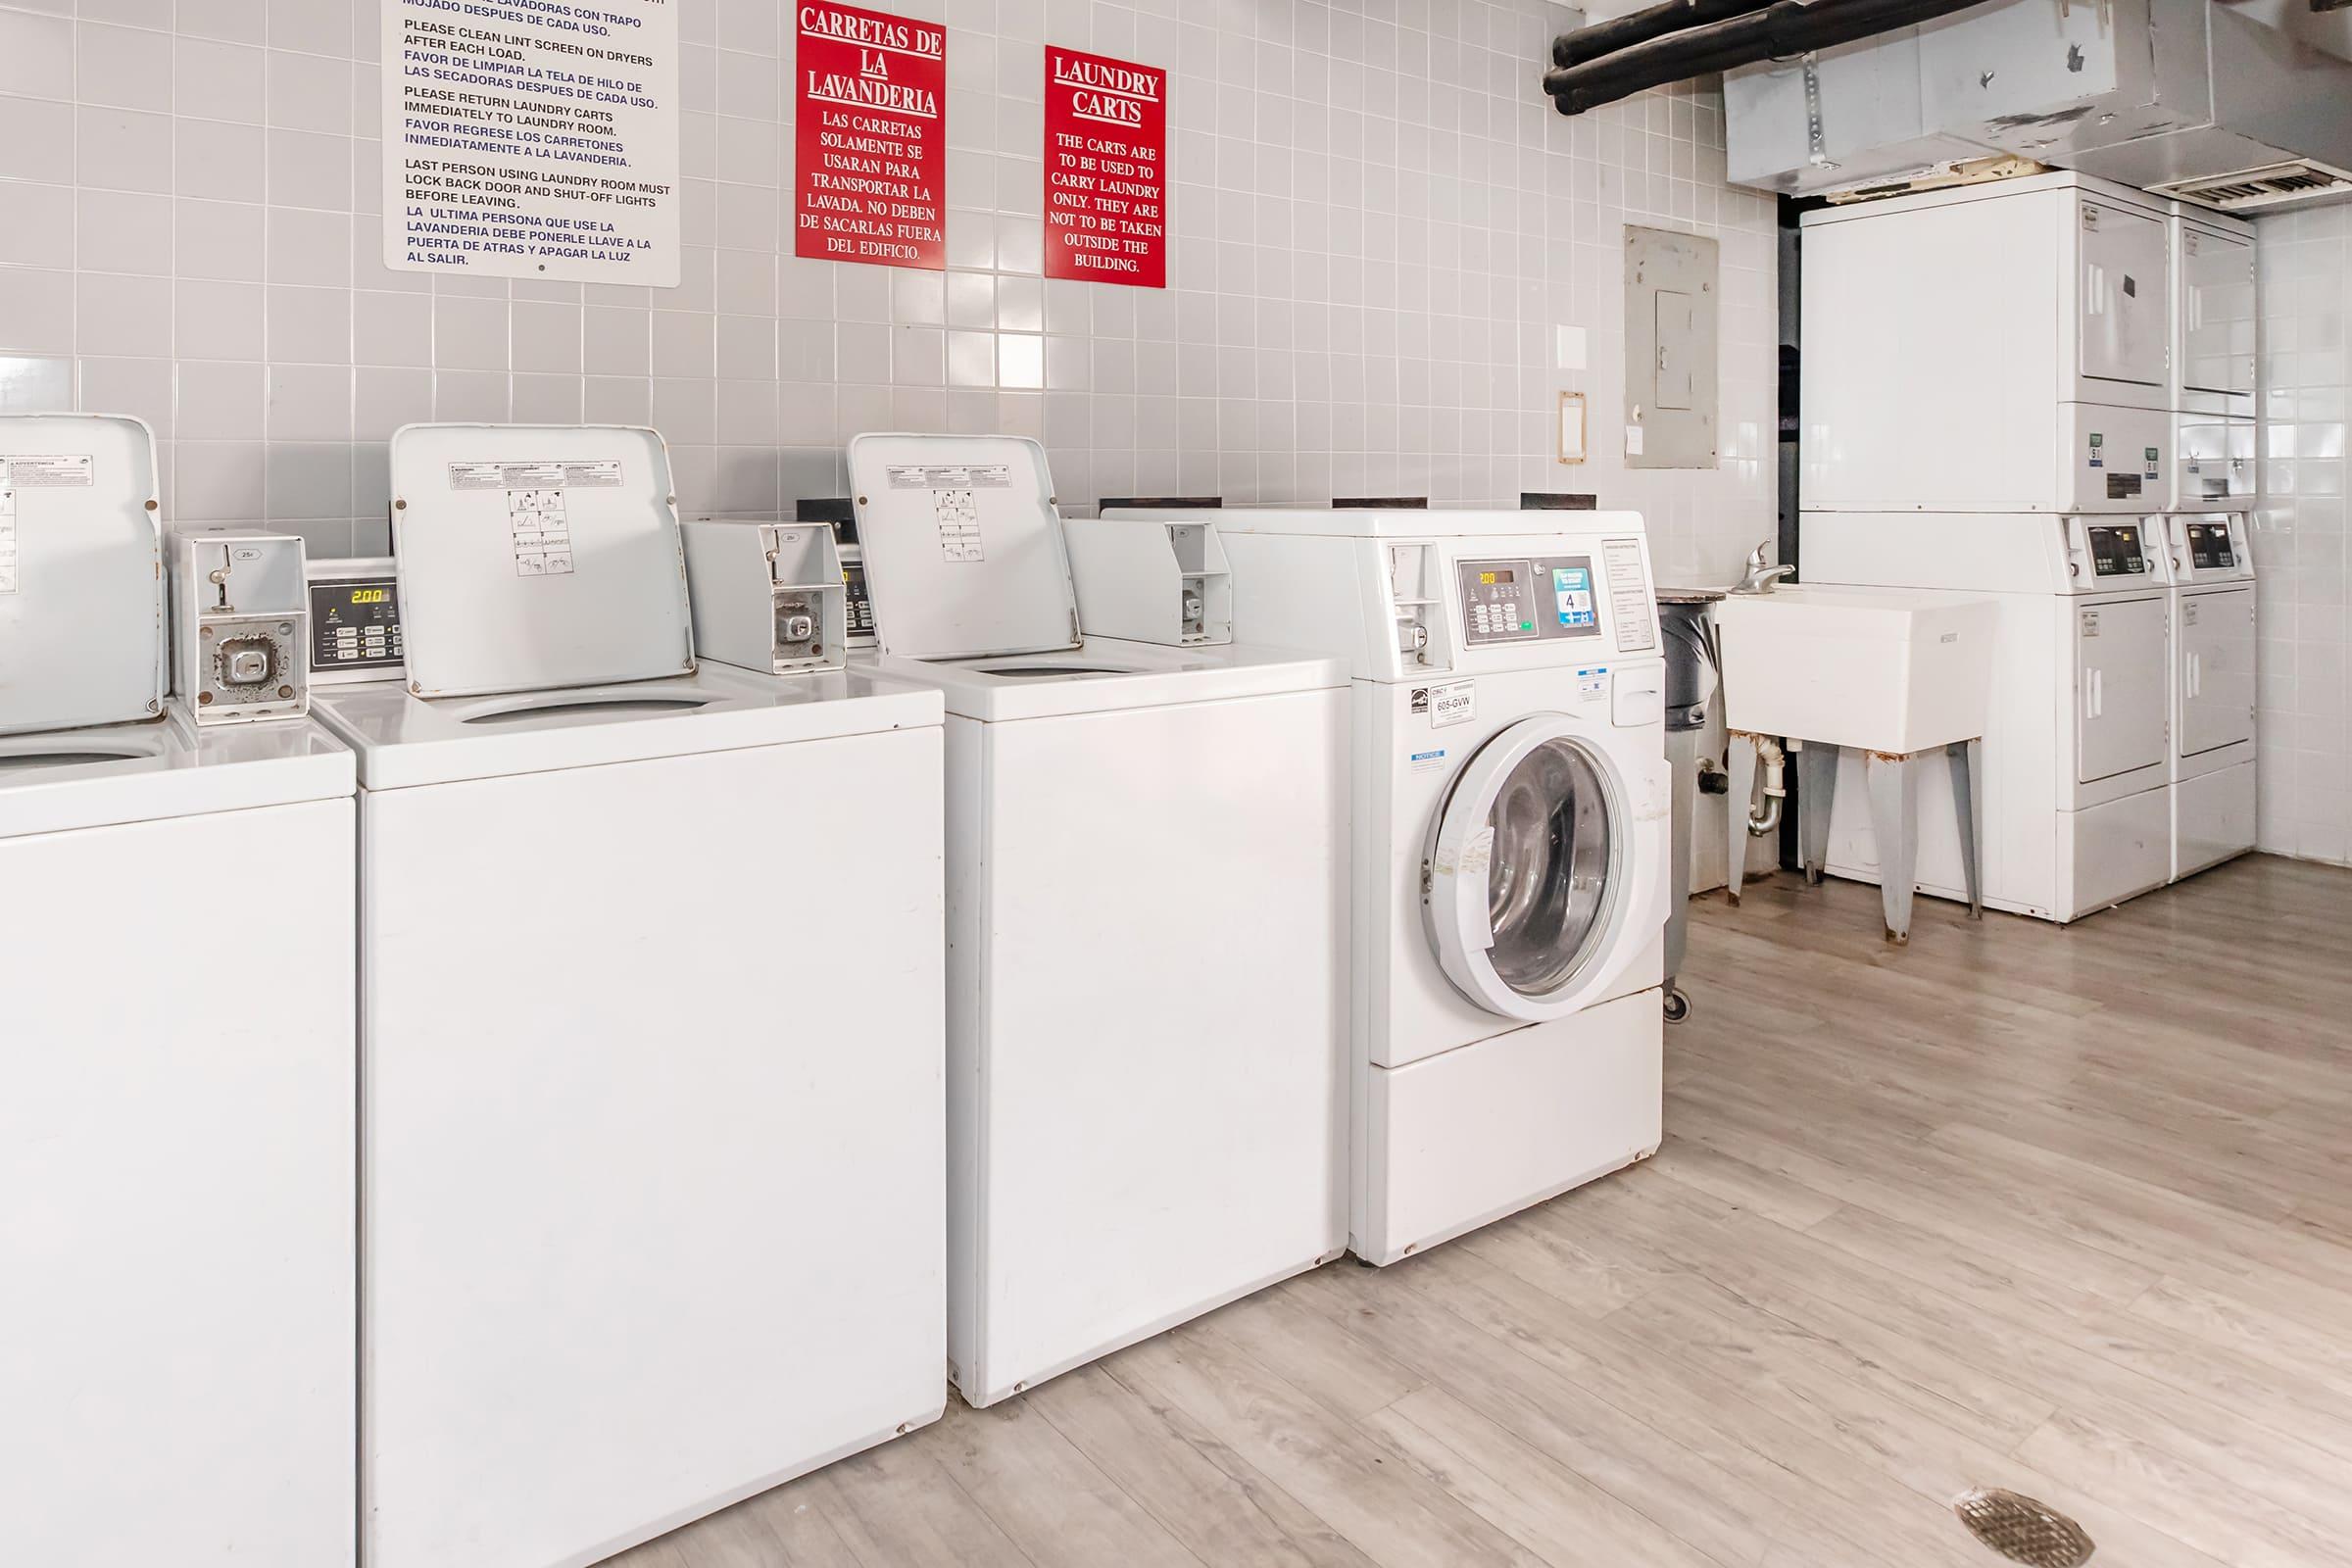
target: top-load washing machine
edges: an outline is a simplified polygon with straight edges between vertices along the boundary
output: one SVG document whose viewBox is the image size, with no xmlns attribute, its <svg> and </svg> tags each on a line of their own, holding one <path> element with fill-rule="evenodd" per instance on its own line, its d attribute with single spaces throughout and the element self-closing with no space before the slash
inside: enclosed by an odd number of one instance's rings
<svg viewBox="0 0 2352 1568">
<path fill-rule="evenodd" d="M 2173 654 L 2172 600 L 2156 518 L 2018 513 L 1986 515 L 1808 512 L 1802 516 L 1804 572 L 1807 583 L 1955 591 L 1995 605 L 1992 671 L 1984 747 L 1983 903 L 2012 912 L 2068 922 L 2164 884 L 2171 875 L 2172 800 L 2168 733 Z M 1967 895 L 1949 779 L 1933 769 L 1921 780 L 1917 891 L 1963 901 Z M 1831 873 L 1876 883 L 1880 860 L 1856 756 L 1848 755 L 1835 800 L 1826 860 Z"/>
<path fill-rule="evenodd" d="M 361 1518 L 369 1568 L 531 1568 L 587 1563 L 939 1415 L 945 1398 L 941 700 L 922 686 L 839 669 L 782 678 L 697 662 L 667 451 L 643 429 L 419 425 L 395 434 L 391 459 L 403 677 L 323 689 L 317 709 L 359 754 L 363 1265 Z"/>
<path fill-rule="evenodd" d="M 1353 948 L 1350 1228 L 1352 1250 L 1371 1263 L 1392 1262 L 1648 1155 L 1660 1143 L 1663 935 L 1670 876 L 1669 774 L 1663 744 L 1664 665 L 1643 524 L 1637 514 L 1139 509 L 1112 512 L 1084 530 L 1212 528 L 1237 637 L 1321 650 L 1348 662 L 1354 713 Z M 1080 581 L 1082 615 L 1124 599 L 1116 580 L 1091 569 Z"/>
<path fill-rule="evenodd" d="M 1242 646 L 1162 647 L 1092 637 L 1081 627 L 1044 451 L 1011 438 L 866 435 L 848 448 L 860 542 L 880 648 L 857 662 L 928 682 L 948 703 L 950 1371 L 966 1399 L 982 1406 L 1338 1254 L 1345 1245 L 1343 1057 L 1347 1025 L 1347 674 L 1336 659 Z"/>
<path fill-rule="evenodd" d="M 303 716 L 200 729 L 168 694 L 167 586 L 152 437 L 136 419 L 83 416 L 0 416 L 0 1556 L 26 1563 L 109 1565 L 230 1560 L 272 1568 L 316 1568 L 354 1561 L 355 1315 L 352 754 Z"/>
</svg>

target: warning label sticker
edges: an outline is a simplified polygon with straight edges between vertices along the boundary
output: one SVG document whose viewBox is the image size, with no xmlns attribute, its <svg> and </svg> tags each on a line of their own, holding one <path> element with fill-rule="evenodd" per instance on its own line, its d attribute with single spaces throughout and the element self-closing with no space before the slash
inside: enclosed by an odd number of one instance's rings
<svg viewBox="0 0 2352 1568">
<path fill-rule="evenodd" d="M 1009 468 L 1004 466 L 891 466 L 886 469 L 889 486 L 894 489 L 1004 489 L 1011 486 Z"/>
<path fill-rule="evenodd" d="M 42 488 L 88 488 L 94 485 L 94 458 L 87 455 L 0 455 L 0 488 L 23 490 Z"/>
<path fill-rule="evenodd" d="M 451 489 L 460 491 L 478 490 L 562 490 L 567 488 L 613 488 L 623 484 L 623 466 L 618 461 L 583 462 L 559 462 L 456 463 L 449 466 Z"/>
<path fill-rule="evenodd" d="M 514 558 L 517 576 L 536 577 L 567 575 L 574 571 L 565 497 L 562 489 L 513 489 L 508 492 L 508 507 Z"/>
<path fill-rule="evenodd" d="M 18 590 L 18 558 L 15 491 L 9 487 L 6 475 L 7 463 L 0 461 L 0 595 L 14 595 Z"/>
</svg>

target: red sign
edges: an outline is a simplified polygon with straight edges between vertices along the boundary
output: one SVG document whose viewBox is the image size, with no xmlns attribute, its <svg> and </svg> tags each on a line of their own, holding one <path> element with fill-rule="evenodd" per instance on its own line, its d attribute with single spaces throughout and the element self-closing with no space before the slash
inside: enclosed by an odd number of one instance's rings
<svg viewBox="0 0 2352 1568">
<path fill-rule="evenodd" d="M 796 256 L 935 270 L 945 268 L 944 169 L 945 33 L 937 25 L 841 4 L 811 3 L 798 6 Z"/>
<path fill-rule="evenodd" d="M 1166 285 L 1166 72 L 1048 44 L 1046 50 L 1045 163 L 1046 174 L 1045 275 L 1163 289 Z"/>
</svg>

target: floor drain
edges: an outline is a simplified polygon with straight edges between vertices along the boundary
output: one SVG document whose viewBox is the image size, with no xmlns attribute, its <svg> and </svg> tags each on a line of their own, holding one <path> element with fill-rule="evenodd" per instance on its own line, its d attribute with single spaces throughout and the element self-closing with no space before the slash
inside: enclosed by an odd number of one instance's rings
<svg viewBox="0 0 2352 1568">
<path fill-rule="evenodd" d="M 2010 1559 L 2033 1568 L 2079 1568 L 2090 1559 L 2096 1547 L 2079 1524 L 2031 1497 L 2001 1489 L 1968 1491 L 1954 1500 L 1953 1508 L 1965 1526 L 1986 1545 Z"/>
</svg>

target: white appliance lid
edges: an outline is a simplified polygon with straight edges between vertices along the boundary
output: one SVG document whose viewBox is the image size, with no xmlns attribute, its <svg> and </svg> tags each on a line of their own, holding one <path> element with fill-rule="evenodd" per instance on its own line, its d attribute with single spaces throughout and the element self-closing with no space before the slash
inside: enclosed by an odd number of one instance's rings
<svg viewBox="0 0 2352 1568">
<path fill-rule="evenodd" d="M 426 424 L 397 430 L 390 446 L 394 536 L 410 689 L 428 697 L 548 690 L 682 675 L 694 668 L 683 554 L 667 450 L 658 432 L 637 427 Z"/>
<path fill-rule="evenodd" d="M 929 660 L 1050 652 L 1077 648 L 1081 642 L 1074 590 L 1046 455 L 1037 441 L 1017 437 L 865 433 L 850 440 L 848 460 L 868 588 L 881 651 L 898 657 Z"/>
<path fill-rule="evenodd" d="M 154 439 L 141 420 L 108 415 L 0 415 L 0 734 L 140 720 L 161 710 L 167 672 L 166 610 Z"/>
</svg>

